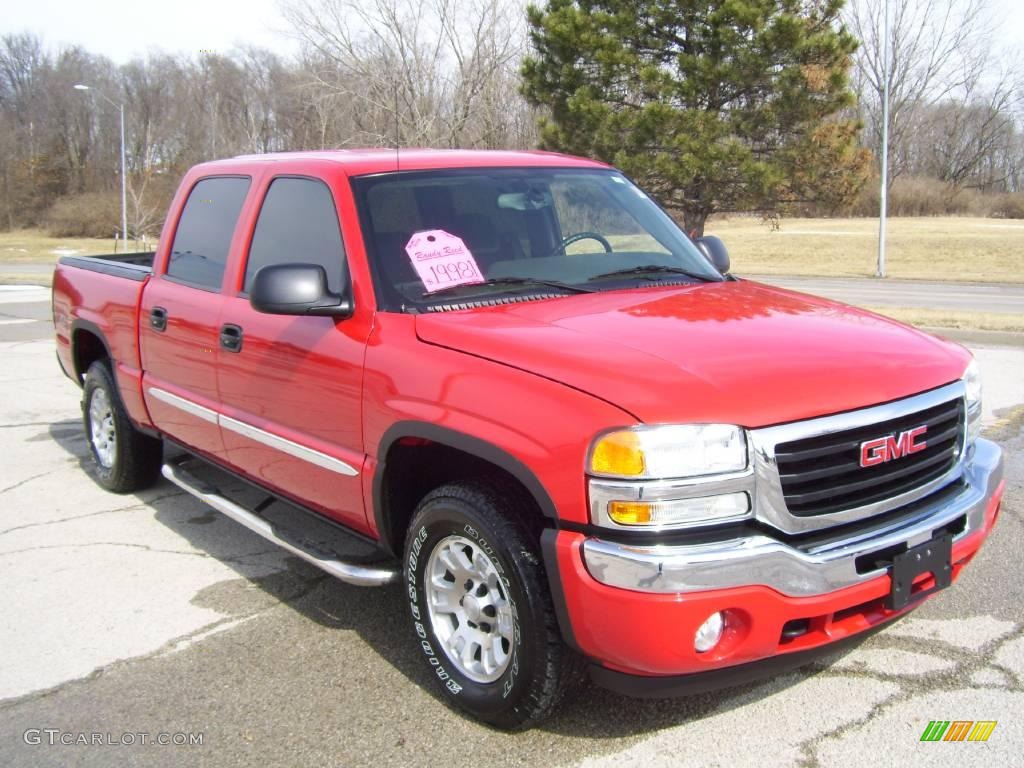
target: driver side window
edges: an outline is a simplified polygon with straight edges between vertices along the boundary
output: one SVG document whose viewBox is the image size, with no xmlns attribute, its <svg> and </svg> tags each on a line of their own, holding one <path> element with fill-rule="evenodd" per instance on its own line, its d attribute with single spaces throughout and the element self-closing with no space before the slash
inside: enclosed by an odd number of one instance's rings
<svg viewBox="0 0 1024 768">
<path fill-rule="evenodd" d="M 338 218 L 332 194 L 322 181 L 307 178 L 280 177 L 273 180 L 263 202 L 252 240 L 245 276 L 244 291 L 249 293 L 255 275 L 262 267 L 270 265 L 307 263 L 319 265 L 325 269 L 329 290 L 339 292 L 345 267 L 345 255 Z"/>
<path fill-rule="evenodd" d="M 614 251 L 640 251 L 656 253 L 670 253 L 617 204 L 610 200 L 607 192 L 596 182 L 582 182 L 577 179 L 571 182 L 555 180 L 550 187 L 563 238 L 586 232 L 602 235 L 609 243 Z M 567 255 L 593 253 L 598 244 L 594 240 L 588 238 L 569 244 L 566 249 Z"/>
</svg>

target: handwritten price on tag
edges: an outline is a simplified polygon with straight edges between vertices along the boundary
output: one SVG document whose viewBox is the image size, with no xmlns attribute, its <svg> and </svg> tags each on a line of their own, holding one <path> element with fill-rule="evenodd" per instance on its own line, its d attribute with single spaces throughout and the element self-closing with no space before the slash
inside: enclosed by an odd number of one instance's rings
<svg viewBox="0 0 1024 768">
<path fill-rule="evenodd" d="M 452 286 L 484 282 L 484 278 L 472 254 L 461 239 L 443 230 L 430 230 L 416 233 L 411 237 L 405 248 L 412 264 L 428 293 Z"/>
</svg>

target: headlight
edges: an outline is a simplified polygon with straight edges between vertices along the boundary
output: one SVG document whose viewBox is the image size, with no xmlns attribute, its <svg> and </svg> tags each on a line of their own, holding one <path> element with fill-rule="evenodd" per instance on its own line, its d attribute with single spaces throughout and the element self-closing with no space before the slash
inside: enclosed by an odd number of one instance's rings
<svg viewBox="0 0 1024 768">
<path fill-rule="evenodd" d="M 967 430 L 967 441 L 968 445 L 972 444 L 980 435 L 982 423 L 982 383 L 979 369 L 976 360 L 972 359 L 967 367 L 963 376 L 965 391 Z"/>
<path fill-rule="evenodd" d="M 588 459 L 588 473 L 602 477 L 655 479 L 660 478 L 686 478 L 743 471 L 747 465 L 747 450 L 744 431 L 737 426 L 712 424 L 708 425 L 682 425 L 642 426 L 606 433 L 598 437 L 591 446 Z"/>
<path fill-rule="evenodd" d="M 736 492 L 710 496 L 660 500 L 636 500 L 632 501 L 612 500 L 607 502 L 605 508 L 608 518 L 617 525 L 656 528 L 692 526 L 747 519 L 750 515 L 750 502 L 746 492 Z"/>
<path fill-rule="evenodd" d="M 592 522 L 605 527 L 659 530 L 717 525 L 749 519 L 752 515 L 753 473 L 748 470 L 748 454 L 744 430 L 737 426 L 713 424 L 642 426 L 608 432 L 596 437 L 587 456 L 588 488 Z"/>
</svg>

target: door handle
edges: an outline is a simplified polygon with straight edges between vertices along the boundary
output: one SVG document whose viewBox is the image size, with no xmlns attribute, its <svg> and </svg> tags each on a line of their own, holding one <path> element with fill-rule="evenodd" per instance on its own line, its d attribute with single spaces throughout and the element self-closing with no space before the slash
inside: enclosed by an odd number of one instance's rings
<svg viewBox="0 0 1024 768">
<path fill-rule="evenodd" d="M 237 353 L 242 349 L 243 331 L 240 326 L 232 324 L 224 324 L 220 331 L 220 343 L 221 347 L 228 351 Z"/>
<path fill-rule="evenodd" d="M 162 307 L 156 306 L 151 309 L 149 320 L 151 327 L 158 332 L 162 332 L 166 329 L 167 325 L 168 314 L 166 309 Z"/>
</svg>

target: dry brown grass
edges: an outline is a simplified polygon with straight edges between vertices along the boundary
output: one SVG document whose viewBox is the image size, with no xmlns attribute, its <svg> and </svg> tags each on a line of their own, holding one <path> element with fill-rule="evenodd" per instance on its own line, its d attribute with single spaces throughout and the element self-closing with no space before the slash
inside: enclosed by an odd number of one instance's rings
<svg viewBox="0 0 1024 768">
<path fill-rule="evenodd" d="M 27 264 L 40 264 L 53 265 L 61 255 L 99 255 L 113 253 L 116 248 L 113 239 L 73 238 L 51 237 L 41 230 L 27 229 L 0 233 L 0 262 Z M 156 243 L 150 243 L 147 249 L 141 241 L 137 243 L 129 242 L 129 251 L 143 251 L 152 249 Z"/>
<path fill-rule="evenodd" d="M 834 277 L 868 277 L 874 275 L 877 257 L 878 221 L 871 219 L 783 219 L 779 230 L 775 231 L 755 217 L 733 217 L 711 220 L 704 231 L 721 237 L 728 246 L 734 270 L 739 274 L 830 276 Z M 894 218 L 889 220 L 887 243 L 887 273 L 894 278 L 953 281 L 1024 282 L 1024 221 L 975 218 L 939 217 L 935 218 Z"/>
<path fill-rule="evenodd" d="M 705 231 L 723 238 L 729 248 L 735 271 L 740 274 L 866 277 L 874 275 L 877 252 L 877 219 L 782 219 L 780 230 L 774 231 L 755 217 L 734 217 L 710 221 Z M 936 218 L 894 218 L 889 220 L 888 273 L 893 278 L 993 282 L 1024 282 L 1024 221 L 976 218 L 940 217 Z M 111 239 L 54 238 L 37 229 L 0 233 L 0 262 L 53 264 L 61 254 L 85 255 L 111 253 L 115 249 Z M 141 242 L 132 246 L 135 251 L 153 249 L 154 242 L 147 249 Z"/>
<path fill-rule="evenodd" d="M 901 308 L 870 306 L 864 308 L 907 324 L 918 326 L 940 328 L 986 330 L 1020 333 L 1024 331 L 1024 314 L 962 311 L 956 310 L 917 308 Z"/>
</svg>

